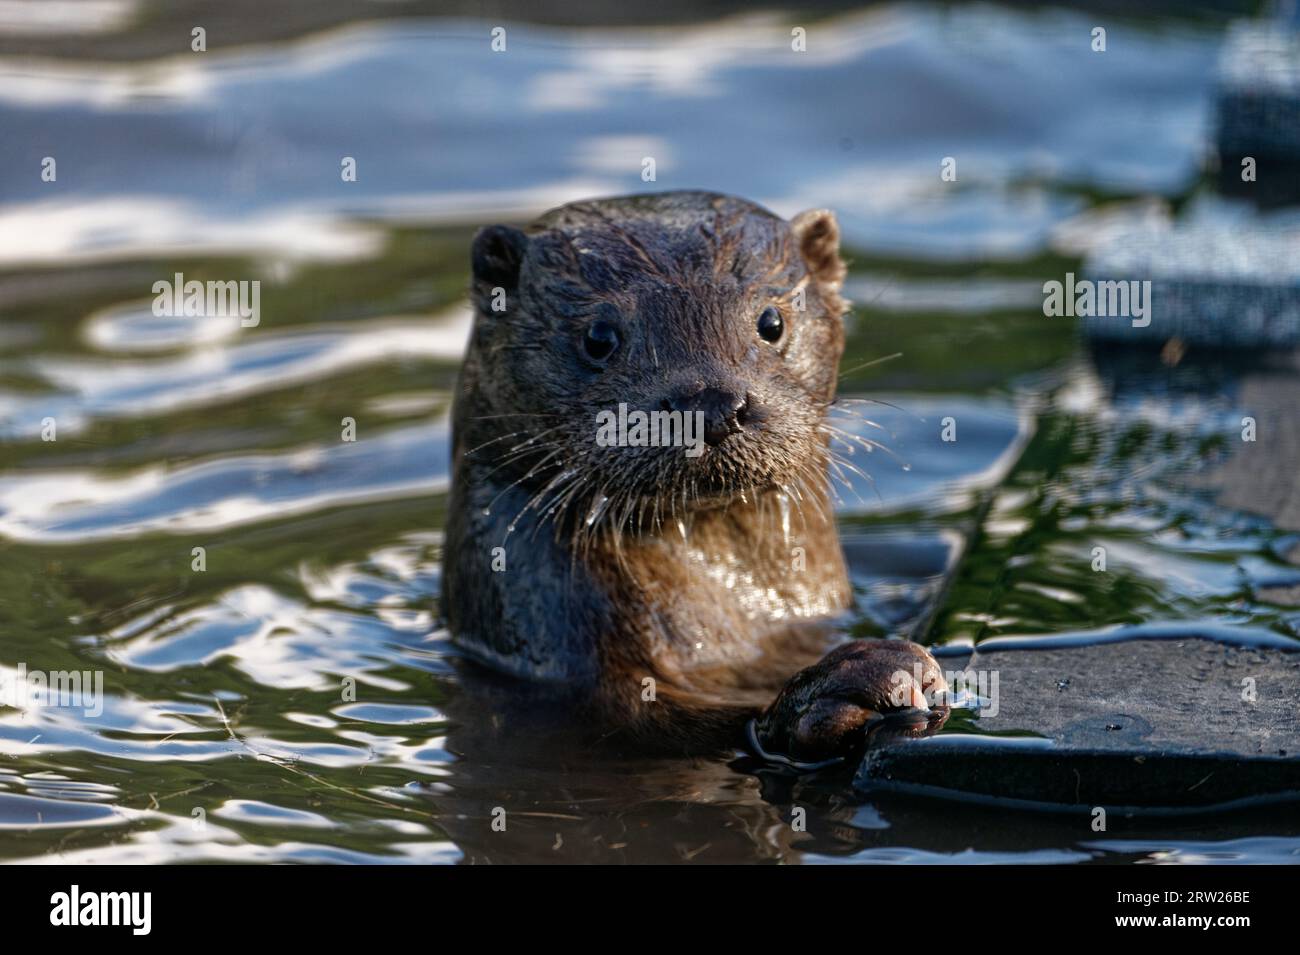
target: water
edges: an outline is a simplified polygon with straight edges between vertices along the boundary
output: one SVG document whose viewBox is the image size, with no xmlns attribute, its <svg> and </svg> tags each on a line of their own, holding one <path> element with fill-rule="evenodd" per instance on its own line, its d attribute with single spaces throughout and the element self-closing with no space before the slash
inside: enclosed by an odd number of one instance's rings
<svg viewBox="0 0 1300 955">
<path fill-rule="evenodd" d="M 0 858 L 39 861 L 566 861 L 1015 862 L 1291 860 L 1300 848 L 1296 822 L 1282 810 L 1172 822 L 1118 821 L 1104 838 L 1057 818 L 889 797 L 863 804 L 839 777 L 793 778 L 727 759 L 620 761 L 588 754 L 539 722 L 499 722 L 501 684 L 468 693 L 436 611 L 448 471 L 446 412 L 466 329 L 466 247 L 475 225 L 588 195 L 641 190 L 641 158 L 657 157 L 658 188 L 713 187 L 759 200 L 785 214 L 824 204 L 838 210 L 853 262 L 854 313 L 842 387 L 881 428 L 855 426 L 893 451 L 855 457 L 871 479 L 840 487 L 839 519 L 859 604 L 844 623 L 855 635 L 912 634 L 938 644 L 1031 634 L 1068 638 L 1110 626 L 1182 621 L 1287 639 L 1300 635 L 1287 528 L 1219 500 L 1213 477 L 1231 464 L 1228 439 L 1257 372 L 1228 369 L 1189 388 L 1156 361 L 1129 372 L 1078 347 L 1068 322 L 1042 317 L 1040 283 L 1068 269 L 1112 221 L 1162 214 L 1159 200 L 1197 195 L 1221 21 L 1113 21 L 1106 55 L 1088 50 L 1092 16 L 980 6 L 881 7 L 809 22 L 810 53 L 789 52 L 790 19 L 768 15 L 651 29 L 509 27 L 508 54 L 489 52 L 486 23 L 441 20 L 383 21 L 278 44 L 120 64 L 0 56 L 0 681 L 26 670 L 102 672 L 103 714 L 30 703 L 0 709 Z M 180 271 L 188 278 L 261 279 L 261 324 L 153 317 L 151 283 Z M 1098 541 L 1122 573 L 1099 577 L 1087 565 Z M 55 184 L 28 173 L 49 154 L 59 161 Z M 358 159 L 358 182 L 340 182 L 341 157 Z M 938 179 L 942 157 L 958 159 L 958 183 Z M 493 808 L 507 809 L 508 831 L 491 831 Z M 805 833 L 788 825 L 796 804 L 808 812 Z M 345 417 L 356 421 L 356 442 L 341 441 Z M 949 416 L 959 440 L 939 438 Z"/>
</svg>

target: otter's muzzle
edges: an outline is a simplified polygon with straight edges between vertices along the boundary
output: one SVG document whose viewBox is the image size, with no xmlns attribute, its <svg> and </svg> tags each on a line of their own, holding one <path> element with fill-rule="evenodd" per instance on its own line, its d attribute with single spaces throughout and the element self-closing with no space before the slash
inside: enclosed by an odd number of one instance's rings
<svg viewBox="0 0 1300 955">
<path fill-rule="evenodd" d="M 749 395 L 740 395 L 728 390 L 710 387 L 688 394 L 682 394 L 670 399 L 664 399 L 661 403 L 662 409 L 693 415 L 697 412 L 703 413 L 705 442 L 710 446 L 718 446 L 729 436 L 741 432 L 748 418 Z"/>
</svg>

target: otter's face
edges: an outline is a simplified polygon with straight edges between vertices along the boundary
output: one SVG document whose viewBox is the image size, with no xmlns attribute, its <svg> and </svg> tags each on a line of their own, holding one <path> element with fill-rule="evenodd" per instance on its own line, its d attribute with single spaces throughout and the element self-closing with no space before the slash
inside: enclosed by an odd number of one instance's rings
<svg viewBox="0 0 1300 955">
<path fill-rule="evenodd" d="M 837 293 L 844 274 L 834 216 L 826 211 L 805 213 L 789 223 L 738 200 L 718 200 L 702 214 L 675 208 L 658 213 L 642 199 L 564 206 L 531 235 L 498 225 L 477 235 L 473 252 L 477 317 L 471 355 L 496 435 L 521 431 L 480 456 L 539 493 L 539 510 L 553 502 L 564 511 L 580 510 L 586 523 L 662 521 L 695 509 L 718 506 L 766 489 L 801 490 L 826 478 L 825 408 L 834 397 L 846 306 Z"/>
</svg>

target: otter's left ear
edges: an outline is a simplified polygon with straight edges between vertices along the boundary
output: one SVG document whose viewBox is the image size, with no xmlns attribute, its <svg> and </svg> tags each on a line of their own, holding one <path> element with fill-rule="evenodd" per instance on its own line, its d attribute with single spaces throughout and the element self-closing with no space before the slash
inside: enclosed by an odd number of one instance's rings
<svg viewBox="0 0 1300 955">
<path fill-rule="evenodd" d="M 481 229 L 474 238 L 471 253 L 472 272 L 476 279 L 490 286 L 499 286 L 511 289 L 516 287 L 521 266 L 527 249 L 528 237 L 520 230 L 504 225 L 494 225 Z"/>
<path fill-rule="evenodd" d="M 834 290 L 838 290 L 846 276 L 846 267 L 839 254 L 839 229 L 834 213 L 826 209 L 804 211 L 791 219 L 791 226 L 798 249 L 810 273 L 816 281 Z"/>
</svg>

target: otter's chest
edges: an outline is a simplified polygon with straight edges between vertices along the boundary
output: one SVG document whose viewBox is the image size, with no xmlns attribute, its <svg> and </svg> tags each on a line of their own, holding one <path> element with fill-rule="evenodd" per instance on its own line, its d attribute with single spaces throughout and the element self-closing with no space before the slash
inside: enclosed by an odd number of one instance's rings
<svg viewBox="0 0 1300 955">
<path fill-rule="evenodd" d="M 707 540 L 696 544 L 664 542 L 650 546 L 637 555 L 637 564 L 653 572 L 632 574 L 635 586 L 622 603 L 624 627 L 642 633 L 653 658 L 674 658 L 683 668 L 756 659 L 769 651 L 771 637 L 788 633 L 792 627 L 834 615 L 848 605 L 850 594 L 837 539 L 819 543 L 819 552 L 830 546 L 834 551 L 809 566 L 807 541 L 798 539 L 762 548 L 720 545 Z"/>
</svg>

